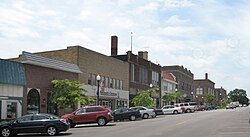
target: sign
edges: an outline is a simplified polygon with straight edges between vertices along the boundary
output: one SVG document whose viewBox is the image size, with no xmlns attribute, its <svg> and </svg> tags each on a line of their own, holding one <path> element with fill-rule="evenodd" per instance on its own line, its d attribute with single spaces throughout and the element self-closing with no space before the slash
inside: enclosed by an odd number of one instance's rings
<svg viewBox="0 0 250 137">
<path fill-rule="evenodd" d="M 100 95 L 107 96 L 117 96 L 117 93 L 112 92 L 108 91 L 110 92 L 100 92 Z"/>
</svg>

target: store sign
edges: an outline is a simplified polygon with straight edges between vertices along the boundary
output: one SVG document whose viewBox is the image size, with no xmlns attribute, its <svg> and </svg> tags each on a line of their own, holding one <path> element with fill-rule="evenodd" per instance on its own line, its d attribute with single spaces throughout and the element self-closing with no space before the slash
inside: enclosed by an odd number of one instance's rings
<svg viewBox="0 0 250 137">
<path fill-rule="evenodd" d="M 100 95 L 107 96 L 117 96 L 117 93 L 113 92 L 109 92 L 111 91 L 107 92 L 100 92 Z"/>
</svg>

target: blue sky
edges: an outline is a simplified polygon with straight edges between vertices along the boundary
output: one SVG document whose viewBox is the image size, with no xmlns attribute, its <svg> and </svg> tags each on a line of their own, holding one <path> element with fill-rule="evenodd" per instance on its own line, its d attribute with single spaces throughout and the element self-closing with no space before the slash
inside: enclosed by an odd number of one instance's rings
<svg viewBox="0 0 250 137">
<path fill-rule="evenodd" d="M 16 57 L 23 51 L 38 52 L 65 48 L 68 46 L 79 45 L 101 53 L 106 55 L 110 55 L 110 36 L 114 35 L 118 35 L 118 54 L 125 54 L 130 48 L 130 33 L 133 32 L 133 53 L 137 54 L 138 51 L 149 51 L 149 60 L 162 66 L 171 65 L 182 65 L 193 72 L 196 79 L 200 79 L 204 78 L 205 73 L 209 73 L 209 78 L 216 83 L 216 87 L 223 87 L 227 90 L 230 91 L 236 88 L 241 88 L 248 91 L 248 97 L 250 94 L 250 83 L 249 85 L 250 69 L 250 27 L 248 27 L 250 20 L 250 1 L 246 0 L 192 0 L 110 0 L 28 0 L 24 1 L 20 0 L 2 0 L 0 4 L 0 39 L 1 43 L 0 54 L 0 58 L 9 58 Z"/>
</svg>

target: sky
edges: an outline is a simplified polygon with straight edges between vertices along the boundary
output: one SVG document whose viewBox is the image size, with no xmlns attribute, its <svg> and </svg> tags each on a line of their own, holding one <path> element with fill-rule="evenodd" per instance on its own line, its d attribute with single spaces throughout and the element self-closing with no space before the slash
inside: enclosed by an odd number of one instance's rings
<svg viewBox="0 0 250 137">
<path fill-rule="evenodd" d="M 182 65 L 194 74 L 194 79 L 204 79 L 207 72 L 210 80 L 214 82 L 216 88 L 224 87 L 228 92 L 236 88 L 245 89 L 250 98 L 250 45 L 250 29 L 249 25 L 250 19 L 250 0 L 142 0 L 1 0 L 0 5 L 0 58 L 5 59 L 16 57 L 24 51 L 31 52 L 37 52 L 64 49 L 70 46 L 79 45 L 103 54 L 109 56 L 111 53 L 110 42 L 113 35 L 118 36 L 118 54 L 124 54 L 131 49 L 131 35 L 132 37 L 132 51 L 135 55 L 140 51 L 148 51 L 149 60 L 162 66 L 177 65 Z"/>
</svg>

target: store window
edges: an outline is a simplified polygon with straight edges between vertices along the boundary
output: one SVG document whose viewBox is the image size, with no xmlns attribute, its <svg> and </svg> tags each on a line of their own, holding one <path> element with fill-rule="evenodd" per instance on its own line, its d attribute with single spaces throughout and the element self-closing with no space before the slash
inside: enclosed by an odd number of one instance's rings
<svg viewBox="0 0 250 137">
<path fill-rule="evenodd" d="M 17 118 L 17 103 L 15 102 L 7 102 L 7 118 L 14 119 L 12 118 Z"/>
<path fill-rule="evenodd" d="M 28 114 L 35 113 L 39 113 L 40 107 L 40 97 L 39 92 L 35 89 L 31 89 L 28 94 L 27 97 L 27 112 Z"/>
</svg>

